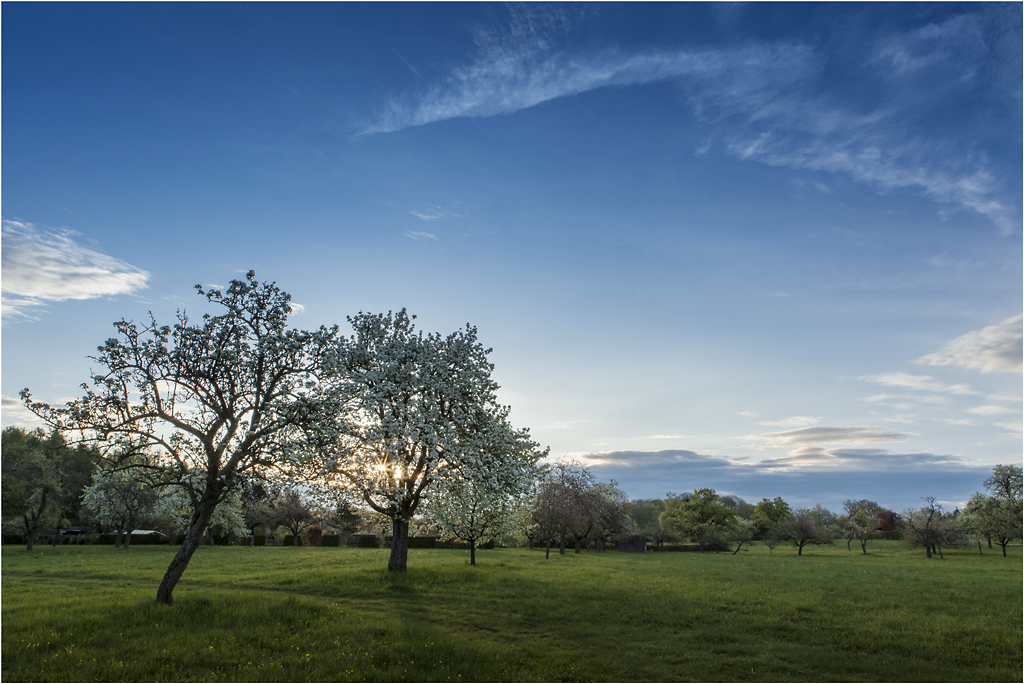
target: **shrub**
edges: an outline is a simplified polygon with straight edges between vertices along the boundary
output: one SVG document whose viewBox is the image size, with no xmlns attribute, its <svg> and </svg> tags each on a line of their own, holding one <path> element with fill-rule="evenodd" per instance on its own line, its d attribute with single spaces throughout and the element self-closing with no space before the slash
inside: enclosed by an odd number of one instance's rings
<svg viewBox="0 0 1024 684">
<path fill-rule="evenodd" d="M 320 546 L 322 542 L 323 530 L 320 525 L 312 525 L 306 530 L 303 542 L 303 546 Z"/>
<path fill-rule="evenodd" d="M 321 537 L 320 546 L 328 546 L 335 547 L 341 545 L 341 539 L 340 535 L 324 535 Z"/>
<path fill-rule="evenodd" d="M 256 535 L 254 541 L 254 546 L 266 546 L 267 540 L 266 535 Z"/>
<path fill-rule="evenodd" d="M 3 535 L 2 540 L 2 544 L 16 544 L 21 545 L 26 543 L 23 536 L 15 534 L 11 534 L 9 535 Z"/>
</svg>

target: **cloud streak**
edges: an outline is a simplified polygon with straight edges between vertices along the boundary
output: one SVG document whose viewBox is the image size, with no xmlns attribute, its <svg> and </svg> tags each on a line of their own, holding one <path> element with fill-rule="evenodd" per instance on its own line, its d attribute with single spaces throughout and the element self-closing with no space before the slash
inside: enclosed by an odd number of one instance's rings
<svg viewBox="0 0 1024 684">
<path fill-rule="evenodd" d="M 32 312 L 48 302 L 90 299 L 109 295 L 128 294 L 145 287 L 150 274 L 123 261 L 81 246 L 71 237 L 76 234 L 70 231 L 48 232 L 38 230 L 33 224 L 12 220 L 4 220 L 2 225 L 3 317 L 5 321 L 15 318 L 34 320 Z"/>
<path fill-rule="evenodd" d="M 902 442 L 916 435 L 912 433 L 893 432 L 882 427 L 857 425 L 842 427 L 808 427 L 785 431 L 751 436 L 750 438 L 762 440 L 770 447 L 777 447 L 828 444 L 864 444 L 884 442 Z"/>
<path fill-rule="evenodd" d="M 979 393 L 968 385 L 960 383 L 952 385 L 940 382 L 930 376 L 922 375 L 914 375 L 902 372 L 894 372 L 878 375 L 862 376 L 858 379 L 888 386 L 903 387 L 915 390 L 940 392 L 961 395 L 974 395 Z"/>
<path fill-rule="evenodd" d="M 983 20 L 966 15 L 889 37 L 861 56 L 860 70 L 893 94 L 867 111 L 829 91 L 825 53 L 808 45 L 782 42 L 703 50 L 573 51 L 564 48 L 563 31 L 537 16 L 524 17 L 514 12 L 509 29 L 503 32 L 477 31 L 477 55 L 416 96 L 393 100 L 375 121 L 363 127 L 362 134 L 386 133 L 455 118 L 503 116 L 553 100 L 601 88 L 635 86 L 670 80 L 682 86 L 700 120 L 721 132 L 728 152 L 740 159 L 789 168 L 842 173 L 882 191 L 914 189 L 941 203 L 957 205 L 987 216 L 1007 234 L 1015 230 L 1017 207 L 998 199 L 996 177 L 966 142 L 934 139 L 919 134 L 918 110 L 936 105 L 908 100 L 903 94 L 910 80 L 936 72 L 956 74 L 958 84 L 969 80 L 993 56 L 979 37 Z M 949 88 L 930 84 L 918 92 L 937 92 L 936 98 L 949 96 Z"/>
<path fill-rule="evenodd" d="M 1024 316 L 1017 315 L 978 331 L 973 331 L 953 340 L 934 353 L 916 359 L 914 363 L 925 365 L 942 366 L 952 365 L 979 371 L 983 373 L 1002 372 L 1021 372 L 1024 355 L 1024 324 Z"/>
</svg>

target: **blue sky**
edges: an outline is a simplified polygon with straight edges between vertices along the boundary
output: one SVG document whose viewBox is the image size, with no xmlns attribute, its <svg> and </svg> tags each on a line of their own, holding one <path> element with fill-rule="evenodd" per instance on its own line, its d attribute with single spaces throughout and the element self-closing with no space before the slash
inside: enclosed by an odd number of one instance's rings
<svg viewBox="0 0 1024 684">
<path fill-rule="evenodd" d="M 503 401 L 554 457 L 582 459 L 637 499 L 709 486 L 753 500 L 781 495 L 796 506 L 868 498 L 898 510 L 932 494 L 951 507 L 966 500 L 996 463 L 1021 463 L 1021 8 L 1019 4 L 431 4 L 7 4 L 2 5 L 3 424 L 30 424 L 14 398 L 27 385 L 40 400 L 66 401 L 89 376 L 89 356 L 120 317 L 170 319 L 178 306 L 200 311 L 194 284 L 223 284 L 251 268 L 294 294 L 299 328 L 339 322 L 352 312 L 410 309 L 425 330 L 447 332 L 472 322 L 492 352 Z"/>
</svg>

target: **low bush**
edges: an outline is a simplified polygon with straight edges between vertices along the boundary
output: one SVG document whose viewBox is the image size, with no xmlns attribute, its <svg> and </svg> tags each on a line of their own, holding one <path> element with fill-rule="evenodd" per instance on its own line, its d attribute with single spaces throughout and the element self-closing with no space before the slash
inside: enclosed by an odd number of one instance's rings
<svg viewBox="0 0 1024 684">
<path fill-rule="evenodd" d="M 323 530 L 321 525 L 313 525 L 306 529 L 303 541 L 303 546 L 321 546 L 322 544 Z"/>
<path fill-rule="evenodd" d="M 341 545 L 341 537 L 338 535 L 322 535 L 320 542 L 320 545 L 323 546 L 333 547 Z"/>
</svg>

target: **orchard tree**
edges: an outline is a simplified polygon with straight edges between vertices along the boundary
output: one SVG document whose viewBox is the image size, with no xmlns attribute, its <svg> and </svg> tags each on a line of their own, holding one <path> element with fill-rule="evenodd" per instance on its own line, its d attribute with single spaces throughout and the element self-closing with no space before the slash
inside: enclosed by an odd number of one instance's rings
<svg viewBox="0 0 1024 684">
<path fill-rule="evenodd" d="M 116 547 L 120 546 L 124 535 L 123 547 L 127 551 L 130 547 L 132 532 L 145 520 L 153 517 L 158 499 L 157 487 L 159 482 L 151 469 L 144 467 L 149 458 L 144 453 L 133 457 L 140 467 L 130 467 L 131 461 L 122 461 L 123 467 L 106 469 L 98 468 L 94 475 L 92 484 L 84 490 L 82 502 L 85 508 L 90 511 L 99 523 L 116 527 Z"/>
<path fill-rule="evenodd" d="M 791 508 L 780 496 L 771 500 L 764 498 L 756 505 L 751 519 L 757 529 L 758 534 L 763 538 L 771 536 L 772 531 L 785 521 L 792 519 L 793 515 Z"/>
<path fill-rule="evenodd" d="M 593 489 L 598 500 L 595 523 L 592 535 L 595 540 L 595 550 L 603 551 L 606 543 L 629 530 L 631 523 L 627 511 L 629 506 L 627 496 L 615 480 L 611 480 L 607 483 L 596 483 Z"/>
<path fill-rule="evenodd" d="M 726 537 L 729 542 L 736 544 L 736 548 L 731 555 L 736 555 L 742 548 L 744 544 L 750 544 L 757 534 L 757 528 L 751 521 L 738 516 L 730 525 L 726 532 Z"/>
<path fill-rule="evenodd" d="M 444 487 L 438 489 L 429 501 L 428 509 L 434 521 L 440 528 L 443 537 L 468 543 L 470 550 L 470 566 L 476 566 L 476 548 L 482 543 L 510 536 L 513 532 L 516 512 L 526 504 L 519 496 L 491 488 L 469 478 L 447 482 Z"/>
<path fill-rule="evenodd" d="M 316 516 L 312 508 L 299 490 L 294 488 L 285 492 L 274 508 L 274 521 L 289 530 L 292 534 L 293 546 L 298 546 L 301 533 L 316 521 Z"/>
<path fill-rule="evenodd" d="M 232 280 L 226 291 L 195 289 L 216 310 L 197 323 L 179 310 L 175 326 L 160 326 L 152 316 L 142 325 L 124 319 L 114 324 L 118 335 L 101 346 L 93 359 L 101 368 L 83 398 L 58 408 L 32 402 L 28 389 L 20 393 L 27 406 L 51 427 L 95 445 L 102 456 L 116 464 L 123 458 L 150 451 L 157 455 L 156 469 L 165 483 L 178 485 L 187 495 L 191 512 L 184 542 L 170 564 L 157 592 L 157 602 L 172 605 L 174 588 L 184 572 L 219 504 L 238 486 L 240 474 L 289 465 L 299 454 L 294 447 L 299 431 L 338 412 L 331 395 L 320 390 L 336 366 L 337 328 L 309 332 L 287 328 L 291 297 L 272 283 L 259 283 L 251 270 L 243 280 Z"/>
<path fill-rule="evenodd" d="M 319 457 L 317 480 L 345 488 L 373 510 L 389 519 L 393 536 L 388 571 L 403 572 L 407 569 L 409 525 L 422 501 L 436 489 L 470 471 L 483 487 L 501 487 L 503 482 L 514 481 L 542 455 L 526 430 L 514 430 L 508 422 L 509 409 L 497 403 L 488 350 L 477 341 L 477 329 L 471 326 L 447 336 L 416 332 L 412 318 L 404 309 L 397 314 L 359 314 L 348 319 L 355 333 L 338 344 L 335 393 L 339 409 L 330 428 L 309 431 L 307 447 Z"/>
<path fill-rule="evenodd" d="M 588 493 L 594 485 L 594 477 L 588 468 L 579 462 L 570 461 L 556 463 L 548 467 L 546 475 L 539 485 L 537 498 L 533 508 L 533 521 L 540 537 L 546 544 L 546 559 L 550 554 L 551 541 L 557 538 L 559 542 L 559 553 L 564 556 L 566 537 L 590 514 L 586 506 Z"/>
<path fill-rule="evenodd" d="M 2 495 L 3 517 L 14 521 L 17 529 L 24 533 L 28 552 L 33 550 L 36 537 L 40 531 L 58 523 L 60 519 L 62 497 L 64 493 L 64 470 L 59 451 L 53 448 L 52 441 L 60 436 L 53 432 L 47 439 L 42 431 L 28 433 L 16 427 L 8 427 L 2 432 Z"/>
<path fill-rule="evenodd" d="M 815 509 L 800 508 L 796 511 L 792 518 L 783 521 L 778 527 L 779 533 L 782 538 L 792 542 L 798 549 L 798 555 L 802 555 L 803 548 L 808 545 L 816 545 L 833 544 L 833 535 L 830 529 L 822 525 Z"/>
<path fill-rule="evenodd" d="M 978 536 L 987 540 L 991 549 L 993 539 L 1000 545 L 1004 557 L 1006 557 L 1006 548 L 1009 543 L 1022 537 L 1022 518 L 1021 509 L 1013 501 L 996 496 L 988 496 L 976 491 L 971 497 L 964 512 L 965 524 Z"/>
<path fill-rule="evenodd" d="M 686 499 L 671 507 L 667 507 L 661 518 L 663 526 L 670 527 L 699 544 L 701 553 L 709 543 L 717 550 L 725 541 L 727 531 L 737 518 L 736 510 L 720 503 L 714 489 L 704 488 L 697 490 Z"/>
<path fill-rule="evenodd" d="M 862 553 L 866 556 L 866 547 L 869 540 L 875 536 L 878 525 L 878 515 L 884 510 L 878 503 L 868 500 L 846 500 L 843 505 L 845 515 L 839 521 L 844 536 L 847 540 L 849 551 L 853 540 L 857 540 L 862 548 Z"/>
<path fill-rule="evenodd" d="M 934 496 L 924 497 L 924 505 L 917 509 L 907 509 L 901 515 L 901 520 L 904 525 L 904 540 L 912 546 L 924 546 L 926 550 L 926 557 L 930 559 L 935 551 L 943 560 L 942 547 L 962 547 L 971 542 L 966 532 L 966 519 L 961 521 L 955 516 L 945 512 Z"/>
</svg>

